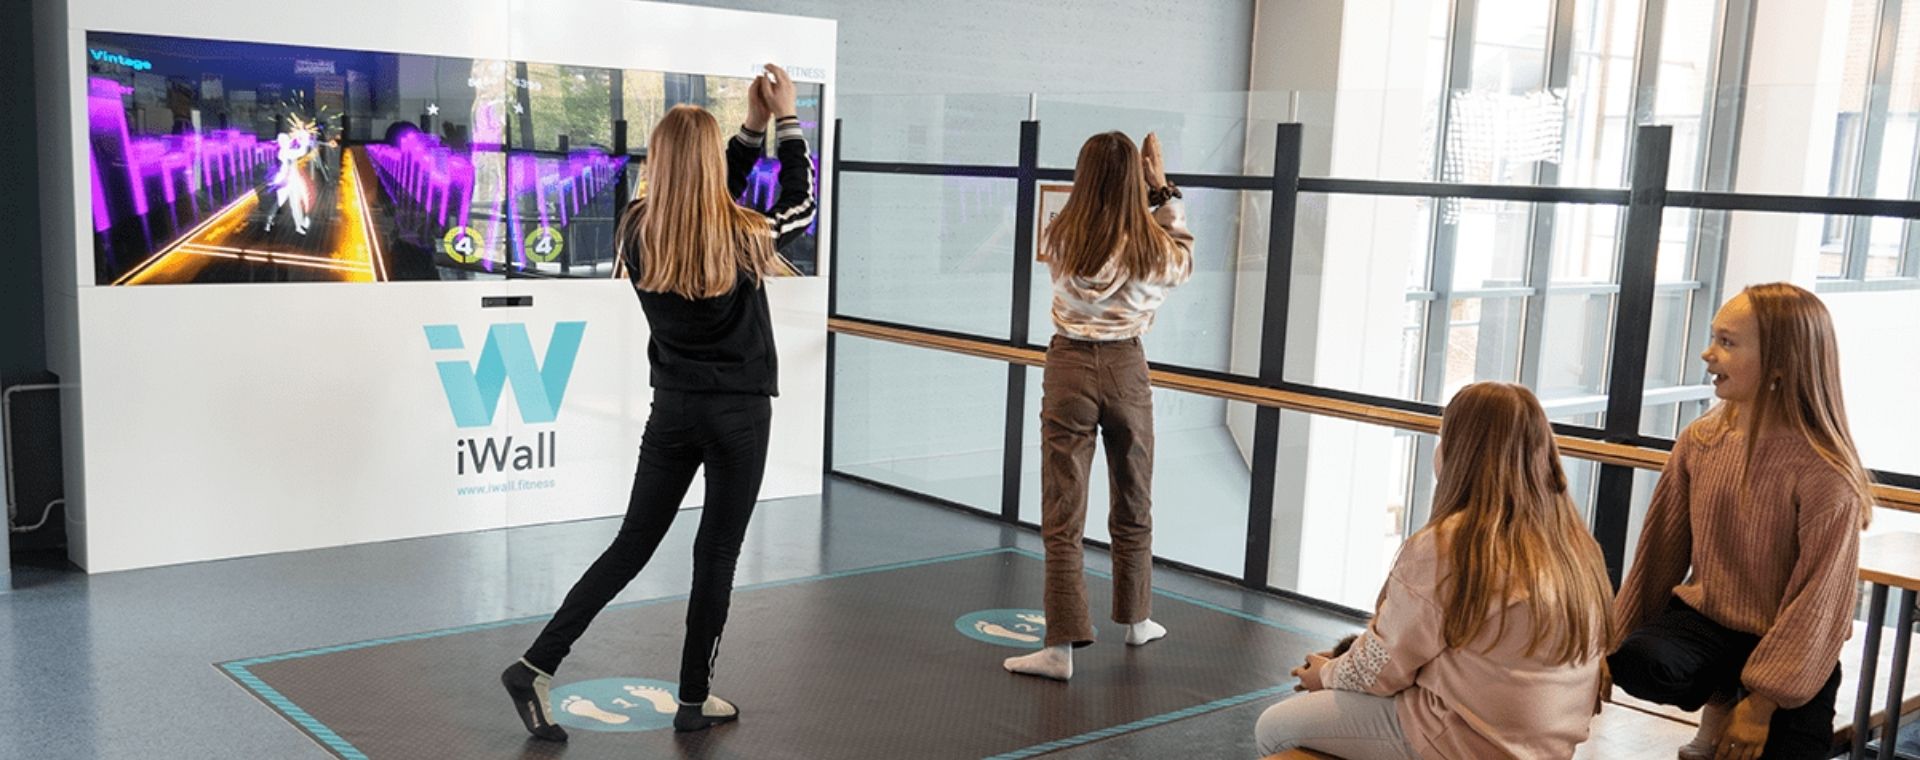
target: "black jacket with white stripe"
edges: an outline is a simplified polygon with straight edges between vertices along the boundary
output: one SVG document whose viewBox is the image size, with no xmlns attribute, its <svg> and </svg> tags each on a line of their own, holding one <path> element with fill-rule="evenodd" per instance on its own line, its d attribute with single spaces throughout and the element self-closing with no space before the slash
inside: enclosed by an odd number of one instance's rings
<svg viewBox="0 0 1920 760">
<path fill-rule="evenodd" d="M 697 393 L 721 393 L 778 396 L 778 362 L 765 287 L 744 271 L 732 291 L 711 299 L 688 299 L 673 293 L 654 293 L 635 289 L 652 332 L 648 350 L 652 385 L 655 389 Z M 766 211 L 778 249 L 804 234 L 814 220 L 813 168 L 807 144 L 796 120 L 784 119 L 777 125 L 778 193 L 772 208 Z M 750 172 L 761 155 L 762 134 L 743 129 L 727 144 L 728 188 L 737 199 L 747 192 Z M 625 267 L 628 277 L 638 284 L 639 267 Z"/>
</svg>

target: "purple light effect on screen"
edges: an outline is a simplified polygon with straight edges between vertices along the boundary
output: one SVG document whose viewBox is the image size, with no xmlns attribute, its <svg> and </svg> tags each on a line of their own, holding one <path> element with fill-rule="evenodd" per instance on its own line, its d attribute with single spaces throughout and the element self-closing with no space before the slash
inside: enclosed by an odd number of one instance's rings
<svg viewBox="0 0 1920 760">
<path fill-rule="evenodd" d="M 135 216 L 144 217 L 151 209 L 148 184 L 151 179 L 159 180 L 163 201 L 172 208 L 183 190 L 198 209 L 198 192 L 212 184 L 230 188 L 272 157 L 277 146 L 236 130 L 218 130 L 205 134 L 132 136 L 122 99 L 131 89 L 112 80 L 93 78 L 89 80 L 88 108 L 91 152 L 94 229 L 104 232 L 112 227 L 111 203 L 99 164 L 124 163 L 127 169 L 128 192 Z"/>
<path fill-rule="evenodd" d="M 391 194 L 422 209 L 435 212 L 440 226 L 447 227 L 454 200 L 458 197 L 457 226 L 464 227 L 469 224 L 475 177 L 475 169 L 470 155 L 458 153 L 443 145 L 438 137 L 415 131 L 406 131 L 397 138 L 394 145 L 374 144 L 366 146 L 366 152 Z"/>
<path fill-rule="evenodd" d="M 471 226 L 476 181 L 475 152 L 456 152 L 431 135 L 410 129 L 397 137 L 392 145 L 378 144 L 366 146 L 367 153 L 388 193 L 398 202 L 434 214 L 442 228 Z M 524 240 L 520 211 L 530 201 L 541 226 L 551 225 L 556 218 L 563 227 L 620 178 L 627 159 L 583 149 L 561 158 L 519 152 L 506 156 L 506 219 L 511 240 Z M 497 215 L 487 235 L 489 247 L 498 234 Z M 514 261 L 526 265 L 524 250 L 514 250 Z M 482 259 L 481 266 L 491 271 L 492 259 Z M 491 146 L 474 145 L 481 153 Z"/>
<path fill-rule="evenodd" d="M 509 184 L 508 213 L 513 239 L 523 241 L 515 253 L 515 260 L 523 266 L 527 264 L 524 249 L 525 234 L 521 226 L 522 198 L 531 193 L 541 227 L 549 226 L 557 213 L 559 225 L 564 226 L 603 192 L 611 187 L 623 173 L 627 159 L 623 156 L 612 156 L 592 150 L 579 150 L 563 158 L 521 154 L 510 156 L 508 166 Z"/>
<path fill-rule="evenodd" d="M 90 80 L 90 92 L 88 102 L 90 132 L 97 136 L 104 135 L 111 140 L 116 138 L 121 158 L 125 161 L 136 215 L 145 216 L 149 210 L 140 168 L 129 149 L 130 139 L 120 94 L 125 88 L 114 82 L 98 78 Z"/>
<path fill-rule="evenodd" d="M 97 156 L 94 151 L 90 150 L 89 157 L 91 184 L 92 206 L 94 228 L 96 232 L 104 232 L 111 228 L 111 220 L 108 213 L 106 198 L 100 175 Z"/>
<path fill-rule="evenodd" d="M 761 157 L 749 171 L 746 190 L 735 201 L 763 211 L 771 210 L 779 195 L 778 173 L 781 165 L 777 158 Z M 812 167 L 812 177 L 815 181 L 814 194 L 818 195 L 817 179 L 819 171 L 819 156 L 809 156 Z M 807 230 L 807 234 L 817 234 L 819 220 L 817 215 Z"/>
</svg>

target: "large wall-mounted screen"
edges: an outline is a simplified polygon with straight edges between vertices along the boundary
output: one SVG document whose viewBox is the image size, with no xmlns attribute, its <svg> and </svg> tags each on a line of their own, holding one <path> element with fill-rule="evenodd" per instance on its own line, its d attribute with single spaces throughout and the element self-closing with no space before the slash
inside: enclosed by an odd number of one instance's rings
<svg viewBox="0 0 1920 760">
<path fill-rule="evenodd" d="M 434 281 L 517 277 L 576 278 L 612 276 L 614 217 L 642 189 L 647 135 L 668 108 L 685 102 L 708 108 L 730 134 L 745 116 L 749 76 L 736 77 L 90 32 L 86 54 L 92 228 L 97 284 Z M 798 105 L 818 179 L 823 85 L 801 82 Z M 771 144 L 739 201 L 764 208 L 773 203 L 775 166 Z M 781 251 L 802 276 L 818 273 L 818 223 Z"/>
</svg>

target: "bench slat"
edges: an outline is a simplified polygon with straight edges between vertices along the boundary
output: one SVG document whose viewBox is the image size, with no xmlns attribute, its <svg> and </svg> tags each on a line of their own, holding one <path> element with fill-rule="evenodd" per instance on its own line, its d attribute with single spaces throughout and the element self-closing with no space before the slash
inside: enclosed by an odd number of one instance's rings
<svg viewBox="0 0 1920 760">
<path fill-rule="evenodd" d="M 1634 760 L 1641 758 L 1652 760 L 1670 760 L 1676 748 L 1690 740 L 1697 728 L 1666 716 L 1641 711 L 1615 704 L 1607 704 L 1592 723 L 1588 741 L 1577 747 L 1574 760 Z M 1294 749 L 1267 756 L 1264 760 L 1341 760 L 1334 756 L 1307 749 Z"/>
</svg>

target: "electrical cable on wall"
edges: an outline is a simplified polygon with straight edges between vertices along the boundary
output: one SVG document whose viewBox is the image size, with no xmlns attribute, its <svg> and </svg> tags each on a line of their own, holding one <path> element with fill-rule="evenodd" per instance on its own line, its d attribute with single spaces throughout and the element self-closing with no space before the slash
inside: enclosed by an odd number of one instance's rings
<svg viewBox="0 0 1920 760">
<path fill-rule="evenodd" d="M 10 533 L 14 534 L 31 532 L 44 526 L 48 520 L 54 507 L 64 504 L 64 498 L 55 499 L 46 505 L 38 522 L 31 526 L 21 527 L 15 525 L 18 514 L 16 487 L 17 477 L 14 471 L 11 404 L 13 396 L 17 393 L 36 391 L 59 390 L 70 386 L 60 384 L 22 384 L 9 387 L 0 392 L 0 451 L 4 452 L 7 522 Z"/>
</svg>

